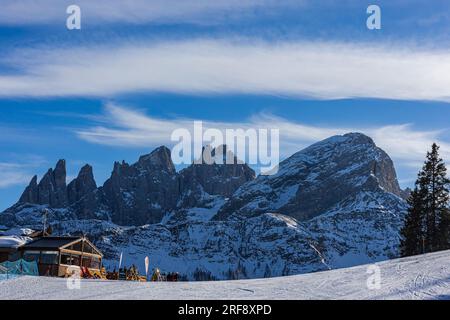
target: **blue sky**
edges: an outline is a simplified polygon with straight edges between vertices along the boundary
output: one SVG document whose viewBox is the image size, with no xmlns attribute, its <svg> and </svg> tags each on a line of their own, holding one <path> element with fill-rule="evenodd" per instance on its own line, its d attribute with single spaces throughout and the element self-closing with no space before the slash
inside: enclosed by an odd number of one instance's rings
<svg viewBox="0 0 450 320">
<path fill-rule="evenodd" d="M 197 120 L 203 120 L 211 126 L 224 127 L 274 126 L 280 129 L 281 155 L 285 157 L 314 142 L 333 134 L 360 131 L 369 134 L 394 160 L 402 186 L 411 186 L 428 146 L 434 141 L 440 142 L 444 158 L 450 158 L 449 104 L 450 96 L 450 10 L 448 1 L 264 1 L 251 0 L 207 1 L 200 0 L 172 1 L 58 1 L 46 0 L 21 2 L 6 0 L 0 6 L 0 211 L 14 203 L 34 173 L 40 177 L 61 158 L 67 159 L 69 179 L 73 178 L 84 163 L 93 165 L 97 183 L 101 184 L 109 176 L 114 160 L 136 161 L 139 156 L 162 144 L 170 145 L 170 129 Z M 70 31 L 65 28 L 66 6 L 73 3 L 79 4 L 82 14 L 82 29 Z M 382 15 L 382 30 L 369 31 L 366 27 L 366 9 L 369 4 L 380 4 Z"/>
</svg>

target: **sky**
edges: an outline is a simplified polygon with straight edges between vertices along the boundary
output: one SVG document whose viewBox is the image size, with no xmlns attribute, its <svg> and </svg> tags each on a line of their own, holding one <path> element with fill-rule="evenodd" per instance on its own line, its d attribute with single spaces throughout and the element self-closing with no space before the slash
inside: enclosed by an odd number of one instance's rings
<svg viewBox="0 0 450 320">
<path fill-rule="evenodd" d="M 450 159 L 450 6 L 449 1 L 371 1 L 353 0 L 333 1 L 183 0 L 123 0 L 69 0 L 3 0 L 0 6 L 0 211 L 14 204 L 34 174 L 39 178 L 60 159 L 67 159 L 68 183 L 85 163 L 92 164 L 97 184 L 101 185 L 110 175 L 114 161 L 124 160 L 131 163 L 161 145 L 174 146 L 169 136 L 175 128 L 190 128 L 194 120 L 201 120 L 209 128 L 276 128 L 280 130 L 280 156 L 285 158 L 311 144 L 333 135 L 357 131 L 369 135 L 394 161 L 401 187 L 411 186 L 432 142 L 439 142 L 443 159 Z M 66 29 L 66 7 L 73 3 L 81 8 L 81 30 Z M 367 6 L 377 4 L 381 10 L 381 30 L 369 30 L 366 26 Z"/>
</svg>

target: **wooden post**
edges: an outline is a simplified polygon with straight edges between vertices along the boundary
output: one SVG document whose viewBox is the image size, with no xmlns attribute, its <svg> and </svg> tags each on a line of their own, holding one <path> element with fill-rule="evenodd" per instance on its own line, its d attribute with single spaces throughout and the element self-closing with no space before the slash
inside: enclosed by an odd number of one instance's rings
<svg viewBox="0 0 450 320">
<path fill-rule="evenodd" d="M 47 219 L 48 209 L 44 209 L 43 218 L 43 230 L 42 234 L 44 238 L 47 235 L 46 232 Z"/>
<path fill-rule="evenodd" d="M 83 267 L 82 263 L 83 259 L 84 247 L 84 243 L 85 241 L 83 236 L 82 240 L 81 249 L 80 265 L 80 267 Z"/>
</svg>

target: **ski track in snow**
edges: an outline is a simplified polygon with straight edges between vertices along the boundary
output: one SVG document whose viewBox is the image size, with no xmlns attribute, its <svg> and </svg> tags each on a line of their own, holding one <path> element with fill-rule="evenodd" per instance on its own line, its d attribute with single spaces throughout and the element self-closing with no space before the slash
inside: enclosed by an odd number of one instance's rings
<svg viewBox="0 0 450 320">
<path fill-rule="evenodd" d="M 369 290 L 366 284 L 369 276 L 366 265 L 328 271 L 293 276 L 261 279 L 208 282 L 149 282 L 145 283 L 122 281 L 81 280 L 81 288 L 69 290 L 66 284 L 66 279 L 27 276 L 0 281 L 0 299 L 160 299 L 224 299 L 228 300 L 239 299 L 446 299 L 450 299 L 450 250 L 447 251 L 381 262 L 376 264 L 381 269 L 381 289 Z"/>
</svg>

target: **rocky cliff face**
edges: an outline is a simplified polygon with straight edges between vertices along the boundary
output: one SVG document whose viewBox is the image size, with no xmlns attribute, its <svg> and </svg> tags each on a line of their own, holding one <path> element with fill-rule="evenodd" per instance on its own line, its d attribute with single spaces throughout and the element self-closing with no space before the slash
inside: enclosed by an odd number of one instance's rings
<svg viewBox="0 0 450 320">
<path fill-rule="evenodd" d="M 165 271 L 178 271 L 188 279 L 232 279 L 287 275 L 349 266 L 392 258 L 398 255 L 399 232 L 406 208 L 392 162 L 386 153 L 377 147 L 370 138 L 361 134 L 352 133 L 342 136 L 331 137 L 299 152 L 282 162 L 276 175 L 254 178 L 254 172 L 247 165 L 237 162 L 231 165 L 196 163 L 178 173 L 171 162 L 169 149 L 162 147 L 142 157 L 135 164 L 115 163 L 111 176 L 102 187 L 95 187 L 91 167 L 85 165 L 75 180 L 65 187 L 65 168 L 60 160 L 55 170 L 50 170 L 39 183 L 33 178 L 17 204 L 0 214 L 0 224 L 14 232 L 20 228 L 40 228 L 43 208 L 50 208 L 49 220 L 56 234 L 87 234 L 105 254 L 105 263 L 112 267 L 116 266 L 120 252 L 124 252 L 126 264 L 134 263 L 143 269 L 143 258 L 149 255 L 152 267 L 159 267 Z"/>
<path fill-rule="evenodd" d="M 207 204 L 210 199 L 204 195 L 219 195 L 225 197 L 229 197 L 242 185 L 255 179 L 255 172 L 245 164 L 241 163 L 231 152 L 227 151 L 226 146 L 219 146 L 218 148 L 210 150 L 210 147 L 204 148 L 204 153 L 212 156 L 207 159 L 207 163 L 203 160 L 193 164 L 180 172 L 179 179 L 181 195 L 179 207 L 194 207 Z M 226 162 L 227 155 L 232 161 Z"/>
<path fill-rule="evenodd" d="M 77 177 L 68 185 L 67 190 L 67 194 L 69 203 L 72 204 L 76 203 L 81 200 L 86 196 L 93 192 L 98 188 L 94 179 L 92 167 L 89 165 L 84 165 L 81 169 Z"/>
<path fill-rule="evenodd" d="M 24 191 L 21 196 L 19 200 L 19 203 L 29 203 L 38 204 L 38 192 L 37 175 L 33 176 L 29 184 Z"/>
<path fill-rule="evenodd" d="M 170 151 L 164 147 L 160 147 L 151 153 L 140 157 L 139 161 L 132 165 L 130 165 L 124 162 L 120 163 L 116 162 L 110 178 L 105 183 L 102 189 L 106 205 L 111 209 L 111 219 L 118 224 L 123 225 L 140 225 L 148 223 L 155 223 L 160 221 L 165 213 L 175 207 L 178 193 L 178 187 L 177 174 L 173 164 L 170 158 Z"/>
<path fill-rule="evenodd" d="M 67 188 L 68 198 L 69 204 L 79 219 L 83 219 L 98 218 L 102 212 L 100 199 L 101 193 L 99 193 L 97 187 L 93 174 L 93 168 L 89 165 L 83 166 L 78 175 L 74 180 L 70 182 Z M 103 217 L 107 217 L 104 213 Z"/>
<path fill-rule="evenodd" d="M 19 202 L 23 202 L 39 204 L 47 204 L 52 207 L 59 208 L 64 207 L 68 205 L 68 201 L 66 181 L 66 173 L 65 160 L 59 160 L 56 165 L 55 169 L 49 169 L 39 183 L 37 185 L 37 176 L 33 177 L 29 185 L 20 198 Z"/>
<path fill-rule="evenodd" d="M 215 219 L 222 220 L 231 217 L 252 216 L 267 212 L 281 212 L 302 221 L 313 218 L 329 210 L 345 198 L 354 196 L 363 191 L 374 191 L 381 190 L 400 196 L 402 192 L 398 184 L 394 167 L 392 161 L 386 153 L 375 145 L 371 138 L 355 132 L 341 136 L 335 136 L 315 144 L 297 153 L 280 163 L 278 174 L 267 176 L 260 176 L 255 180 L 241 187 L 219 212 Z"/>
<path fill-rule="evenodd" d="M 86 164 L 80 171 L 77 177 L 66 186 L 66 169 L 64 160 L 59 160 L 54 170 L 50 168 L 38 184 L 36 175 L 20 197 L 19 204 L 27 204 L 46 205 L 51 208 L 69 208 L 80 219 L 101 219 L 110 220 L 119 225 L 141 225 L 160 222 L 164 215 L 172 211 L 195 207 L 209 206 L 216 196 L 229 196 L 241 185 L 255 178 L 255 172 L 245 164 L 238 163 L 237 158 L 234 164 L 194 164 L 178 173 L 171 159 L 170 149 L 164 147 L 159 147 L 149 154 L 141 156 L 137 162 L 131 165 L 125 162 L 115 162 L 110 178 L 106 180 L 103 186 L 97 188 L 93 175 L 92 167 Z"/>
</svg>

